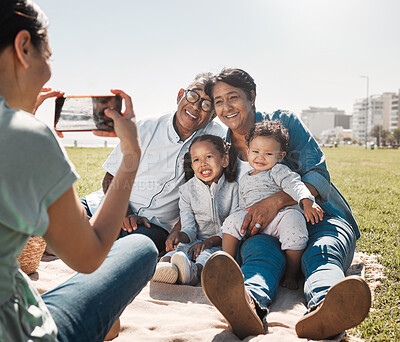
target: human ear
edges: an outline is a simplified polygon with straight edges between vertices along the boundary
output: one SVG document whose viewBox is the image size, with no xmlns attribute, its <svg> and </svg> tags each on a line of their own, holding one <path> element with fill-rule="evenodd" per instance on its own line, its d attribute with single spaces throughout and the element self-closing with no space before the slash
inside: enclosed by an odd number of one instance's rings
<svg viewBox="0 0 400 342">
<path fill-rule="evenodd" d="M 277 161 L 281 162 L 284 158 L 286 156 L 286 152 L 282 151 L 281 153 L 280 151 L 279 160 Z"/>
<path fill-rule="evenodd" d="M 177 98 L 177 104 L 179 104 L 179 103 L 182 98 L 184 94 L 184 90 L 185 89 L 181 88 L 178 93 Z"/>
<path fill-rule="evenodd" d="M 225 155 L 223 158 L 222 163 L 223 168 L 226 168 L 229 164 L 229 155 Z"/>
<path fill-rule="evenodd" d="M 33 46 L 32 47 L 31 41 L 31 37 L 30 33 L 26 30 L 21 30 L 16 36 L 14 40 L 14 49 L 18 60 L 25 69 L 27 69 L 30 65 L 31 50 Z"/>
</svg>

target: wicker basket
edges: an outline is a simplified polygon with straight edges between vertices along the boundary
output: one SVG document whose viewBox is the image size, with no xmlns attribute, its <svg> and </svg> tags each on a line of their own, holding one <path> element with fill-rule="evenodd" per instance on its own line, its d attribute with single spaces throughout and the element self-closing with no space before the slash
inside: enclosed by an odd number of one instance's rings
<svg viewBox="0 0 400 342">
<path fill-rule="evenodd" d="M 43 254 L 46 247 L 46 241 L 41 237 L 31 237 L 28 241 L 24 249 L 18 259 L 22 271 L 29 275 L 36 272 Z"/>
</svg>

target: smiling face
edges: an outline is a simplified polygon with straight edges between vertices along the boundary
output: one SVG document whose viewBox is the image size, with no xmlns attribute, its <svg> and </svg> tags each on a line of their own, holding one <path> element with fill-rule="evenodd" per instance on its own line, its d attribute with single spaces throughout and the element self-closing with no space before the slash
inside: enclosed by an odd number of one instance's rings
<svg viewBox="0 0 400 342">
<path fill-rule="evenodd" d="M 197 178 L 198 178 L 208 185 L 210 186 L 213 182 L 217 182 L 221 176 L 224 168 L 228 166 L 229 162 L 229 157 L 226 155 L 222 156 L 214 144 L 209 141 L 198 141 L 193 144 L 190 149 L 191 161 L 192 162 L 191 166 Z"/>
<path fill-rule="evenodd" d="M 246 92 L 240 88 L 235 87 L 223 82 L 217 82 L 213 88 L 214 105 L 216 113 L 221 121 L 233 131 L 242 134 L 246 134 L 255 122 L 255 114 L 253 108 L 255 98 L 254 94 L 250 100 Z"/>
<path fill-rule="evenodd" d="M 248 162 L 255 170 L 252 174 L 256 174 L 260 172 L 269 170 L 278 163 L 282 161 L 286 154 L 286 152 L 281 151 L 281 146 L 279 142 L 271 136 L 258 136 L 253 139 L 249 142 L 248 157 Z"/>
<path fill-rule="evenodd" d="M 201 108 L 201 101 L 197 101 L 196 103 L 191 103 L 185 99 L 183 88 L 181 89 L 178 95 L 178 106 L 175 120 L 175 124 L 177 131 L 182 140 L 185 140 L 198 130 L 204 128 L 212 120 L 213 116 L 212 117 L 213 111 L 212 110 L 207 112 Z M 193 90 L 203 99 L 212 100 L 204 93 L 204 84 L 197 83 L 191 84 L 188 88 L 188 90 Z"/>
</svg>

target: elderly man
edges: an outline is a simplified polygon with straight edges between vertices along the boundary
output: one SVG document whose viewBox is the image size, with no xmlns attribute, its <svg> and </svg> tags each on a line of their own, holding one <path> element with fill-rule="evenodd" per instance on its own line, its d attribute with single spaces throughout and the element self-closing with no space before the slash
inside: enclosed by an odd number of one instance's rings
<svg viewBox="0 0 400 342">
<path fill-rule="evenodd" d="M 134 233 L 144 234 L 151 238 L 161 253 L 164 249 L 167 236 L 175 225 L 179 228 L 178 187 L 184 183 L 183 158 L 193 138 L 203 134 L 212 134 L 224 137 L 225 129 L 220 125 L 212 121 L 215 116 L 210 98 L 204 92 L 204 85 L 212 75 L 211 73 L 203 73 L 197 75 L 187 88 L 179 90 L 177 100 L 178 105 L 176 113 L 139 121 L 138 127 L 142 149 L 140 163 L 130 197 L 130 206 L 119 237 Z M 85 206 L 89 216 L 95 212 L 102 200 L 117 170 L 121 167 L 122 155 L 119 144 L 110 155 L 103 166 L 106 172 L 103 182 L 103 189 L 89 195 L 81 201 Z"/>
</svg>

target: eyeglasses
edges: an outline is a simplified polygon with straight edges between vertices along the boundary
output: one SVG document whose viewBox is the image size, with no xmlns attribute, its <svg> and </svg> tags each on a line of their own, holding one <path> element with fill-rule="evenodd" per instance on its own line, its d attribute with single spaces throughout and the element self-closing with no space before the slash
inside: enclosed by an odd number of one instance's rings
<svg viewBox="0 0 400 342">
<path fill-rule="evenodd" d="M 187 90 L 189 89 L 185 90 L 185 97 L 187 101 L 193 104 L 194 104 L 200 100 L 200 106 L 203 111 L 207 112 L 211 111 L 212 107 L 212 104 L 210 100 L 205 99 L 201 98 L 199 94 L 192 90 Z"/>
</svg>

